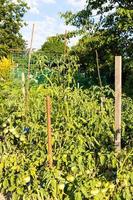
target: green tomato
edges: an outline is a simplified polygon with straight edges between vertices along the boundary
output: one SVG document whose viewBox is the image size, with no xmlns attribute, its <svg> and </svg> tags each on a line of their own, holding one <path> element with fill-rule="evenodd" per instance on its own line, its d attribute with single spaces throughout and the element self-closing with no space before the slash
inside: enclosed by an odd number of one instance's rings
<svg viewBox="0 0 133 200">
<path fill-rule="evenodd" d="M 28 176 L 25 176 L 23 180 L 24 180 L 25 183 L 29 183 L 30 181 L 30 176 L 26 175 Z"/>
<path fill-rule="evenodd" d="M 109 185 L 109 187 L 110 189 L 114 189 L 115 187 L 115 185 L 113 183 Z"/>
<path fill-rule="evenodd" d="M 106 193 L 108 189 L 109 188 L 105 188 L 101 190 L 102 193 Z"/>
<path fill-rule="evenodd" d="M 67 181 L 72 182 L 73 182 L 75 178 L 71 175 L 69 175 L 66 177 Z"/>
<path fill-rule="evenodd" d="M 86 170 L 86 174 L 89 174 L 90 172 L 90 170 Z"/>
<path fill-rule="evenodd" d="M 7 134 L 8 132 L 8 128 L 6 128 L 5 130 L 4 128 L 4 133 Z"/>
<path fill-rule="evenodd" d="M 5 122 L 2 126 L 5 128 L 7 126 Z"/>
<path fill-rule="evenodd" d="M 16 138 L 19 138 L 19 134 L 17 132 L 15 135 Z"/>
<path fill-rule="evenodd" d="M 67 162 L 67 155 L 65 154 L 62 156 L 62 160 L 65 162 Z"/>
<path fill-rule="evenodd" d="M 77 168 L 78 167 L 74 166 L 72 167 L 71 168 L 72 172 L 76 173 L 77 172 Z"/>
<path fill-rule="evenodd" d="M 99 193 L 99 189 L 95 189 L 91 191 L 91 194 L 94 196 L 98 194 Z"/>
<path fill-rule="evenodd" d="M 11 127 L 10 132 L 14 134 L 16 131 L 16 129 L 14 128 L 12 128 Z"/>
<path fill-rule="evenodd" d="M 25 136 L 23 135 L 20 136 L 20 141 L 25 142 L 26 140 Z"/>
<path fill-rule="evenodd" d="M 15 128 L 11 128 L 13 129 L 10 129 L 10 132 L 17 138 L 19 138 L 19 134 L 17 132 Z"/>
<path fill-rule="evenodd" d="M 8 122 L 10 123 L 11 122 L 11 118 L 8 118 L 7 121 Z"/>
<path fill-rule="evenodd" d="M 102 184 L 99 180 L 96 185 L 96 187 L 101 187 Z"/>
<path fill-rule="evenodd" d="M 60 183 L 58 186 L 59 190 L 64 190 L 64 186 L 65 187 L 64 183 Z"/>
</svg>

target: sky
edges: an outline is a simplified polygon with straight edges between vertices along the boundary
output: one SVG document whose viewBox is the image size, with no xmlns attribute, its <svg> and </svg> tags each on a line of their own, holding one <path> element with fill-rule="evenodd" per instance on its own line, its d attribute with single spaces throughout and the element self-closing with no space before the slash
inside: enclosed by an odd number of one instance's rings
<svg viewBox="0 0 133 200">
<path fill-rule="evenodd" d="M 21 32 L 24 38 L 27 42 L 29 47 L 33 23 L 35 24 L 34 38 L 33 41 L 33 48 L 38 49 L 39 49 L 44 42 L 45 42 L 48 37 L 65 32 L 65 30 L 74 30 L 74 27 L 65 25 L 63 19 L 61 19 L 59 13 L 62 12 L 70 11 L 75 12 L 80 10 L 84 8 L 86 0 L 25 0 L 23 1 L 27 2 L 30 7 L 30 9 L 25 15 L 24 19 L 27 23 L 28 24 L 26 27 L 22 28 Z M 77 39 L 75 38 L 70 41 L 70 45 L 74 45 L 76 43 Z"/>
</svg>

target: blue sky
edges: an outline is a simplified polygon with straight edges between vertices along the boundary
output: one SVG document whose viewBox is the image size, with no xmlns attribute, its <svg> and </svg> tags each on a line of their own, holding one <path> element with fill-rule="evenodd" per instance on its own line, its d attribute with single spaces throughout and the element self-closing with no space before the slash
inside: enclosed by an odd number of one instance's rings
<svg viewBox="0 0 133 200">
<path fill-rule="evenodd" d="M 68 10 L 75 12 L 84 8 L 86 0 L 25 0 L 28 4 L 30 6 L 30 10 L 26 14 L 24 19 L 27 23 L 28 25 L 21 30 L 22 34 L 24 38 L 28 43 L 29 46 L 33 22 L 35 25 L 35 30 L 33 44 L 33 48 L 40 48 L 42 44 L 46 41 L 47 37 L 55 35 L 59 33 L 64 33 L 66 29 L 67 30 L 72 30 L 75 28 L 71 26 L 65 26 L 65 25 L 62 19 L 60 19 L 59 12 L 64 12 Z M 74 44 L 76 41 L 76 39 L 72 39 L 74 40 L 71 40 L 71 44 Z"/>
</svg>

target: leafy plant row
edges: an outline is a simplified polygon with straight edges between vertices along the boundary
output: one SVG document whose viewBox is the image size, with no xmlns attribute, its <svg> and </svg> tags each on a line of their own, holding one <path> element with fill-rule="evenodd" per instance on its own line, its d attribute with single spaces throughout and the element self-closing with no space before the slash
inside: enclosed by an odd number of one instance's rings
<svg viewBox="0 0 133 200">
<path fill-rule="evenodd" d="M 8 84 L 1 84 L 0 109 L 0 129 L 1 133 L 0 140 L 0 161 L 0 190 L 10 199 L 16 200 L 21 199 L 27 200 L 32 199 L 40 200 L 45 199 L 54 199 L 76 200 L 97 199 L 101 198 L 106 199 L 132 199 L 132 186 L 133 182 L 132 163 L 132 152 L 131 148 L 132 144 L 131 137 L 133 126 L 133 119 L 132 112 L 133 108 L 131 99 L 123 96 L 123 113 L 122 136 L 122 143 L 123 151 L 117 156 L 114 151 L 114 104 L 113 91 L 107 87 L 101 90 L 97 87 L 93 87 L 87 90 L 67 88 L 61 86 L 45 87 L 42 85 L 30 89 L 29 113 L 25 117 L 24 101 L 20 87 L 13 83 Z M 47 147 L 47 129 L 46 108 L 45 97 L 50 94 L 52 101 L 52 134 L 53 160 L 54 166 L 51 171 L 48 166 Z M 104 97 L 101 102 L 101 97 Z"/>
</svg>

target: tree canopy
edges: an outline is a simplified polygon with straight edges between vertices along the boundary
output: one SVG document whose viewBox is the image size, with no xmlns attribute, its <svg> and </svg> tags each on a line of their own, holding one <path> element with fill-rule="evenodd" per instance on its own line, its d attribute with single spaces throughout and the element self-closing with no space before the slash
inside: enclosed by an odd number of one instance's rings
<svg viewBox="0 0 133 200">
<path fill-rule="evenodd" d="M 66 24 L 70 24 L 75 26 L 84 31 L 83 37 L 79 41 L 78 45 L 72 48 L 72 53 L 77 54 L 80 59 L 81 66 L 90 73 L 94 72 L 92 76 L 96 77 L 94 74 L 96 71 L 97 64 L 96 59 L 96 50 L 98 55 L 99 66 L 102 74 L 102 78 L 107 80 L 108 84 L 110 80 L 113 81 L 114 71 L 114 55 L 121 55 L 123 58 L 123 80 L 126 80 L 128 75 L 131 73 L 133 66 L 132 60 L 133 56 L 133 50 L 132 52 L 133 46 L 133 1 L 129 0 L 86 0 L 86 4 L 83 10 L 76 13 L 73 13 L 69 11 L 61 15 L 65 20 Z"/>
<path fill-rule="evenodd" d="M 62 15 L 65 19 L 67 24 L 71 24 L 78 27 L 83 29 L 88 32 L 89 36 L 92 35 L 98 34 L 102 37 L 101 43 L 105 42 L 107 48 L 109 47 L 113 54 L 119 54 L 127 56 L 130 56 L 132 46 L 131 45 L 133 41 L 133 2 L 130 0 L 122 1 L 124 0 L 116 0 L 118 1 L 112 0 L 99 0 L 101 1 L 95 0 L 87 0 L 86 3 L 86 7 L 82 10 L 77 13 L 66 12 L 66 13 Z M 104 36 L 104 41 L 103 39 Z"/>
<path fill-rule="evenodd" d="M 0 3 L 0 55 L 6 55 L 9 49 L 16 48 L 14 49 L 19 48 L 23 49 L 25 46 L 25 41 L 24 41 L 20 32 L 20 29 L 24 26 L 23 17 L 26 12 L 28 8 L 26 3 L 22 0 L 16 0 L 16 2 L 9 0 L 1 0 Z"/>
<path fill-rule="evenodd" d="M 48 58 L 48 59 L 52 59 L 60 57 L 63 53 L 64 55 L 65 48 L 67 49 L 68 49 L 68 48 L 67 44 L 66 47 L 65 47 L 65 43 L 64 38 L 56 36 L 54 36 L 47 38 L 47 41 L 45 42 L 44 43 L 42 46 L 40 50 L 43 51 Z"/>
</svg>

